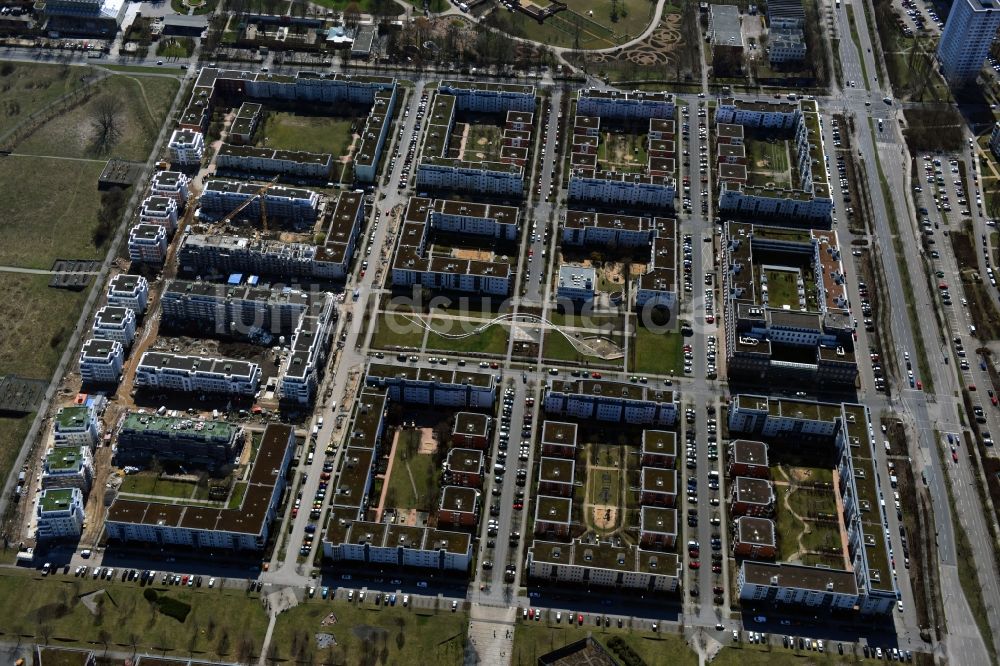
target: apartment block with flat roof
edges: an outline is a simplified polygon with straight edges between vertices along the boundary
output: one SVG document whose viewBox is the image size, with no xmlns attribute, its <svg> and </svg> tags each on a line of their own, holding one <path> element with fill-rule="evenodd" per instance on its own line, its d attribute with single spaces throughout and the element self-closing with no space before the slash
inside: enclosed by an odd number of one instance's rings
<svg viewBox="0 0 1000 666">
<path fill-rule="evenodd" d="M 596 269 L 591 266 L 587 267 L 563 264 L 559 268 L 557 287 L 557 298 L 561 300 L 567 300 L 579 303 L 587 303 L 593 301 L 596 293 L 597 285 Z"/>
<path fill-rule="evenodd" d="M 540 461 L 538 476 L 538 494 L 565 497 L 572 497 L 575 483 L 575 461 L 572 459 L 543 456 Z"/>
<path fill-rule="evenodd" d="M 742 516 L 736 519 L 732 539 L 732 548 L 733 556 L 737 558 L 750 558 L 756 560 L 775 560 L 778 554 L 775 525 L 773 521 L 768 518 L 749 516 Z"/>
<path fill-rule="evenodd" d="M 363 182 L 376 182 L 378 167 L 390 126 L 396 100 L 397 86 L 386 89 L 379 90 L 375 94 L 372 106 L 361 135 L 361 142 L 353 157 L 353 168 L 356 181 Z"/>
<path fill-rule="evenodd" d="M 158 171 L 152 177 L 150 190 L 152 195 L 169 197 L 175 200 L 179 208 L 183 209 L 190 195 L 189 186 L 191 178 L 178 171 Z"/>
<path fill-rule="evenodd" d="M 229 144 L 224 143 L 219 149 L 216 158 L 216 164 L 221 169 L 231 169 L 236 171 L 289 176 L 317 179 L 326 179 L 330 177 L 335 161 L 331 154 L 294 151 Z"/>
<path fill-rule="evenodd" d="M 42 490 L 38 498 L 35 511 L 36 525 L 36 539 L 41 542 L 62 539 L 76 538 L 81 535 L 84 521 L 84 496 L 80 489 L 75 488 L 53 488 Z"/>
<path fill-rule="evenodd" d="M 230 213 L 249 199 L 253 200 L 239 213 L 242 218 L 259 219 L 261 214 L 261 206 L 259 193 L 261 186 L 256 184 L 215 179 L 206 182 L 200 200 L 201 209 L 198 214 L 210 217 L 222 217 Z M 320 201 L 319 195 L 312 190 L 272 185 L 263 196 L 264 202 L 269 218 L 283 218 L 301 222 L 312 222 L 316 220 Z"/>
<path fill-rule="evenodd" d="M 577 425 L 573 423 L 548 420 L 543 422 L 541 439 L 542 455 L 573 459 L 575 458 L 577 447 Z"/>
<path fill-rule="evenodd" d="M 470 412 L 456 412 L 451 438 L 453 445 L 460 447 L 473 448 L 481 450 L 486 449 L 490 443 L 490 430 L 492 418 L 485 414 Z"/>
<path fill-rule="evenodd" d="M 641 446 L 641 463 L 642 467 L 673 468 L 675 464 L 677 452 L 677 435 L 675 431 L 657 430 L 643 430 Z"/>
<path fill-rule="evenodd" d="M 213 358 L 147 351 L 140 358 L 135 374 L 135 385 L 139 388 L 179 391 L 193 393 L 208 393 L 253 396 L 258 389 L 262 374 L 261 367 L 257 363 L 221 358 Z"/>
<path fill-rule="evenodd" d="M 167 230 L 164 226 L 151 224 L 138 224 L 129 231 L 128 248 L 129 257 L 131 261 L 140 263 L 157 264 L 162 265 L 166 258 L 168 243 L 168 235 Z"/>
<path fill-rule="evenodd" d="M 89 338 L 82 347 L 79 358 L 79 365 L 82 382 L 86 384 L 115 384 L 120 382 L 124 365 L 125 353 L 123 345 L 117 341 Z"/>
<path fill-rule="evenodd" d="M 228 129 L 227 139 L 234 144 L 242 145 L 251 143 L 254 134 L 263 116 L 262 105 L 258 103 L 248 102 L 243 102 L 238 109 Z"/>
<path fill-rule="evenodd" d="M 130 347 L 135 337 L 136 327 L 136 317 L 133 310 L 122 307 L 115 307 L 109 305 L 101 308 L 96 314 L 92 329 L 93 338 L 116 341 L 126 348 Z"/>
<path fill-rule="evenodd" d="M 455 103 L 458 110 L 482 113 L 533 112 L 535 108 L 536 98 L 535 86 L 527 85 L 492 83 L 476 81 L 443 80 L 438 88 L 440 92 L 450 95 L 455 98 Z"/>
<path fill-rule="evenodd" d="M 139 222 L 143 224 L 158 224 L 165 227 L 169 236 L 173 235 L 177 229 L 178 211 L 178 204 L 173 198 L 157 195 L 150 195 L 142 202 L 139 212 Z"/>
<path fill-rule="evenodd" d="M 606 422 L 623 422 L 636 425 L 657 425 L 670 426 L 676 422 L 678 407 L 677 397 L 673 392 L 630 383 L 607 380 L 586 379 L 569 381 L 550 379 L 547 384 L 544 400 L 546 415 L 569 416 L 579 419 L 591 419 Z"/>
<path fill-rule="evenodd" d="M 459 448 L 452 448 L 448 453 L 444 466 L 444 482 L 449 485 L 462 486 L 478 488 L 482 487 L 484 476 L 484 458 L 482 450 Z"/>
<path fill-rule="evenodd" d="M 203 159 L 205 146 L 204 135 L 201 131 L 195 129 L 181 128 L 173 131 L 168 144 L 168 149 L 170 153 L 171 162 L 179 166 L 190 166 L 199 165 Z"/>
<path fill-rule="evenodd" d="M 357 519 L 354 512 L 335 509 L 323 539 L 324 557 L 337 562 L 352 561 L 384 565 L 407 566 L 450 571 L 467 571 L 472 559 L 472 538 L 470 533 L 440 530 L 432 528 L 378 523 Z"/>
<path fill-rule="evenodd" d="M 129 412 L 122 422 L 117 434 L 116 448 L 116 459 L 120 467 L 130 464 L 147 465 L 154 457 L 164 462 L 171 461 L 190 466 L 214 469 L 231 463 L 244 447 L 244 433 L 242 427 L 223 421 L 216 421 Z"/>
<path fill-rule="evenodd" d="M 678 531 L 677 511 L 673 508 L 666 508 L 647 505 L 640 508 L 639 536 L 640 546 L 645 549 L 664 550 L 673 550 L 676 546 Z"/>
<path fill-rule="evenodd" d="M 85 446 L 94 449 L 102 434 L 102 424 L 100 416 L 93 405 L 74 405 L 60 408 L 53 419 L 53 428 L 55 445 L 72 447 Z"/>
<path fill-rule="evenodd" d="M 742 439 L 735 439 L 730 442 L 726 474 L 728 478 L 745 477 L 750 477 L 766 479 L 770 477 L 770 470 L 767 452 L 767 445 L 761 441 Z"/>
<path fill-rule="evenodd" d="M 43 489 L 58 488 L 78 488 L 86 495 L 90 489 L 94 472 L 93 460 L 90 447 L 86 446 L 75 447 L 65 446 L 58 446 L 49 450 L 43 461 L 41 484 Z"/>
<path fill-rule="evenodd" d="M 480 492 L 473 488 L 453 486 L 445 486 L 442 490 L 437 516 L 439 525 L 454 527 L 475 527 L 479 514 Z"/>
<path fill-rule="evenodd" d="M 732 485 L 729 510 L 732 516 L 749 516 L 762 517 L 771 516 L 774 511 L 774 503 L 775 499 L 773 485 L 769 480 L 750 477 L 736 477 Z"/>
<path fill-rule="evenodd" d="M 741 601 L 760 603 L 772 603 L 790 606 L 836 610 L 852 610 L 858 607 L 859 593 L 853 574 L 845 571 L 783 563 L 770 563 L 745 560 L 740 567 L 737 576 L 737 584 Z"/>
<path fill-rule="evenodd" d="M 642 467 L 640 473 L 640 501 L 643 506 L 675 507 L 677 499 L 677 472 L 674 468 L 668 469 L 649 467 Z"/>
<path fill-rule="evenodd" d="M 145 312 L 148 300 L 149 286 L 148 281 L 142 276 L 125 273 L 119 273 L 110 281 L 107 293 L 108 306 L 129 308 L 135 312 L 136 316 L 140 316 Z"/>
<path fill-rule="evenodd" d="M 527 550 L 529 577 L 558 582 L 642 590 L 653 592 L 676 592 L 680 584 L 682 565 L 675 554 L 647 550 L 627 545 L 618 546 L 609 541 L 576 540 L 568 543 L 535 540 Z"/>
<path fill-rule="evenodd" d="M 570 536 L 572 525 L 572 497 L 558 496 L 546 496 L 542 494 L 536 498 L 536 505 L 534 525 L 534 535 L 548 539 L 555 538 L 566 538 Z M 539 493 L 545 492 L 539 489 Z"/>
<path fill-rule="evenodd" d="M 995 0 L 956 0 L 952 5 L 940 39 L 937 51 L 937 57 L 941 65 L 942 72 L 949 84 L 959 87 L 971 84 L 975 82 L 1000 27 L 1000 3 Z"/>
<path fill-rule="evenodd" d="M 459 408 L 492 408 L 496 394 L 496 380 L 494 374 L 460 369 L 447 369 L 404 367 L 374 362 L 369 364 L 365 379 L 367 385 L 386 389 L 390 400 L 410 404 L 423 404 Z"/>
<path fill-rule="evenodd" d="M 272 423 L 266 426 L 250 470 L 244 495 L 238 506 L 231 508 L 180 503 L 170 504 L 117 498 L 108 509 L 104 522 L 109 540 L 126 543 L 147 543 L 162 547 L 204 548 L 261 551 L 265 546 L 285 488 L 288 471 L 295 449 L 295 435 L 293 426 Z M 219 422 L 222 429 L 235 427 Z"/>
<path fill-rule="evenodd" d="M 591 87 L 580 91 L 577 101 L 577 113 L 581 115 L 625 119 L 674 119 L 676 110 L 676 100 L 673 94 L 665 91 L 659 92 L 604 90 Z"/>
</svg>

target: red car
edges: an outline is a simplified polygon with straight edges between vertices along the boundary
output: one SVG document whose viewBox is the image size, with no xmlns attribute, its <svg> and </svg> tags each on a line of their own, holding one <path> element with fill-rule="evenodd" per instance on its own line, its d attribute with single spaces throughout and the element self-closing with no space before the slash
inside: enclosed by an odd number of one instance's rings
<svg viewBox="0 0 1000 666">
<path fill-rule="evenodd" d="M 523 503 L 520 501 L 515 501 L 512 507 L 516 510 L 522 510 L 523 508 Z"/>
<path fill-rule="evenodd" d="M 602 374 L 599 372 L 593 372 L 591 376 L 594 379 L 600 379 L 602 378 Z"/>
<path fill-rule="evenodd" d="M 293 508 L 291 513 L 291 517 L 293 518 L 296 518 L 298 513 L 298 508 Z"/>
<path fill-rule="evenodd" d="M 721 573 L 722 570 L 721 565 L 717 564 L 713 564 L 713 565 L 712 569 L 713 573 Z"/>
<path fill-rule="evenodd" d="M 529 609 L 528 614 L 529 619 L 533 619 L 535 615 L 535 609 L 531 608 L 533 609 Z"/>
<path fill-rule="evenodd" d="M 957 451 L 953 450 L 952 452 L 952 456 L 953 462 L 957 463 L 958 461 L 958 455 Z"/>
<path fill-rule="evenodd" d="M 578 619 L 577 617 L 578 625 L 581 626 L 582 626 L 584 622 L 584 618 L 582 614 L 578 614 Z"/>
<path fill-rule="evenodd" d="M 692 569 L 699 569 L 700 567 L 700 561 L 698 560 L 691 560 L 689 563 L 689 568 Z"/>
</svg>

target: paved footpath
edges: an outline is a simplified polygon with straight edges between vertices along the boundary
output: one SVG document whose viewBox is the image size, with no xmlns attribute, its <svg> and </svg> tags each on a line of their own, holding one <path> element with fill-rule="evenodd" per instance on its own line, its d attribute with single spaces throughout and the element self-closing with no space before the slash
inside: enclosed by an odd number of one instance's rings
<svg viewBox="0 0 1000 666">
<path fill-rule="evenodd" d="M 473 603 L 470 611 L 469 642 L 466 652 L 465 666 L 473 666 L 481 664 L 496 665 L 507 665 L 511 663 L 515 620 L 517 609 L 513 607 L 505 607 L 487 606 Z"/>
</svg>

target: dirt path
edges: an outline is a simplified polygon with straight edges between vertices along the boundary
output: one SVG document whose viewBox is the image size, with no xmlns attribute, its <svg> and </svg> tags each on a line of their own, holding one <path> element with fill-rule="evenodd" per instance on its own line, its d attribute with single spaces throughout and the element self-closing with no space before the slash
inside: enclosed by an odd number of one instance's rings
<svg viewBox="0 0 1000 666">
<path fill-rule="evenodd" d="M 388 463 L 383 478 L 382 488 L 378 504 L 375 509 L 376 513 L 375 522 L 381 522 L 382 515 L 389 484 L 385 482 L 391 478 L 399 436 L 399 430 L 396 430 L 388 453 Z"/>
<path fill-rule="evenodd" d="M 131 76 L 126 77 L 135 82 L 139 87 L 146 111 L 150 119 L 150 122 L 154 125 L 158 124 L 156 117 L 152 110 L 147 98 L 145 89 L 141 82 L 138 78 Z"/>
</svg>

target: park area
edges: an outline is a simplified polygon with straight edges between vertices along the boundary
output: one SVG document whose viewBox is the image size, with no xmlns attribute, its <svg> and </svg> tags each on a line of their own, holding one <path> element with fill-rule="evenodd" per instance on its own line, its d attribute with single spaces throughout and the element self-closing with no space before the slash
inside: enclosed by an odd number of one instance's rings
<svg viewBox="0 0 1000 666">
<path fill-rule="evenodd" d="M 570 8 L 548 16 L 541 25 L 534 19 L 520 12 L 509 13 L 498 10 L 490 18 L 502 30 L 512 35 L 556 47 L 587 49 L 598 49 L 611 48 L 631 40 L 638 36 L 647 28 L 654 16 L 656 5 L 645 0 L 619 0 L 615 3 L 598 0 L 584 0 L 568 4 Z"/>
<path fill-rule="evenodd" d="M 632 361 L 630 365 L 637 373 L 660 375 L 671 375 L 680 374 L 683 368 L 682 357 L 683 338 L 680 333 L 675 330 L 659 331 L 639 326 L 635 329 L 635 335 L 631 343 Z"/>
<path fill-rule="evenodd" d="M 541 623 L 518 619 L 514 632 L 512 664 L 537 664 L 542 656 L 552 651 L 590 636 L 597 641 L 622 664 L 668 664 L 672 666 L 696 666 L 699 658 L 687 644 L 683 636 L 671 633 L 657 633 L 632 629 L 627 625 L 620 629 L 616 627 L 596 627 L 592 621 L 587 621 L 583 627 L 572 623 L 555 623 L 553 610 Z M 639 661 L 626 657 L 629 652 L 638 657 Z"/>
<path fill-rule="evenodd" d="M 837 499 L 833 485 L 833 471 L 827 468 L 796 465 L 777 464 L 772 466 L 775 489 L 777 534 L 781 561 L 797 562 L 809 565 L 825 565 L 837 569 L 842 569 L 848 564 L 845 560 L 845 545 L 842 541 Z"/>
<path fill-rule="evenodd" d="M 43 578 L 34 570 L 9 569 L 0 574 L 0 617 L 7 619 L 0 626 L 0 639 L 10 641 L 32 638 L 37 642 L 156 654 L 236 663 L 256 661 L 267 625 L 267 618 L 257 594 L 248 594 L 242 585 L 237 590 L 223 588 L 146 586 L 94 579 L 60 575 Z"/>
<path fill-rule="evenodd" d="M 773 137 L 747 139 L 746 144 L 748 177 L 751 185 L 764 185 L 771 184 L 781 187 L 787 187 L 792 185 L 792 175 L 789 167 L 791 146 L 789 141 Z"/>
<path fill-rule="evenodd" d="M 616 444 L 591 442 L 585 444 L 582 464 L 585 468 L 586 490 L 583 504 L 584 522 L 588 529 L 603 537 L 632 526 L 623 524 L 628 510 L 636 507 L 623 505 L 626 500 L 625 483 L 627 456 L 626 447 Z"/>
<path fill-rule="evenodd" d="M 460 159 L 467 161 L 499 161 L 502 147 L 502 129 L 496 125 L 481 123 L 467 123 L 462 136 L 463 151 Z"/>
<path fill-rule="evenodd" d="M 426 332 L 424 327 L 413 321 L 411 317 L 422 319 L 426 316 L 384 312 L 376 320 L 376 328 L 372 341 L 372 346 L 380 349 L 395 350 L 399 349 L 416 350 L 424 346 L 424 338 L 426 333 L 426 350 L 431 350 L 467 354 L 489 354 L 500 355 L 506 352 L 510 328 L 503 324 L 494 324 L 481 331 L 475 332 L 478 324 L 474 322 L 435 315 L 432 321 L 432 331 Z"/>
<path fill-rule="evenodd" d="M 350 156 L 354 139 L 353 127 L 364 122 L 364 118 L 351 117 L 302 115 L 292 112 L 276 111 L 268 110 L 263 124 L 256 134 L 258 144 L 269 148 L 331 154 L 338 158 Z"/>
<path fill-rule="evenodd" d="M 422 445 L 422 441 L 432 436 L 430 429 L 414 428 L 397 428 L 398 437 L 386 494 L 386 508 L 395 508 L 403 510 L 432 510 L 439 493 L 439 469 L 434 460 L 433 452 L 436 447 L 429 441 Z"/>
<path fill-rule="evenodd" d="M 627 173 L 642 173 L 646 171 L 648 163 L 648 154 L 647 149 L 648 137 L 645 132 L 611 131 L 602 132 L 598 147 L 598 160 L 600 168 L 604 170 L 612 170 Z"/>
<path fill-rule="evenodd" d="M 321 599 L 311 599 L 279 615 L 275 626 L 268 658 L 269 663 L 322 664 L 343 664 L 349 666 L 365 664 L 461 664 L 468 635 L 468 615 L 463 611 L 453 612 L 443 604 L 440 609 L 434 608 L 375 605 L 370 594 L 367 602 L 356 603 Z"/>
</svg>

